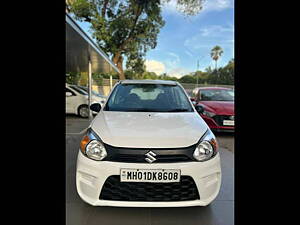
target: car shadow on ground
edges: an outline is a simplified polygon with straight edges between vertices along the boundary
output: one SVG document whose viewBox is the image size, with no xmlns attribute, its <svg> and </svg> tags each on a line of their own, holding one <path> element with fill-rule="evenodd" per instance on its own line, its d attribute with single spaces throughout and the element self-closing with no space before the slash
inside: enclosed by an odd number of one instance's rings
<svg viewBox="0 0 300 225">
<path fill-rule="evenodd" d="M 74 215 L 74 214 L 67 219 L 67 224 L 79 224 L 77 219 L 81 220 L 80 224 L 87 224 L 91 225 L 100 224 L 120 225 L 118 224 L 127 225 L 142 225 L 146 224 L 157 225 L 195 225 L 195 223 L 202 223 L 206 225 L 210 225 L 225 224 L 229 225 L 231 223 L 225 217 L 230 215 L 227 210 L 223 210 L 221 217 L 214 212 L 215 208 L 224 208 L 223 204 L 219 206 L 217 201 L 208 206 L 202 207 L 190 207 L 168 208 L 141 208 L 119 207 L 94 207 L 82 202 L 76 206 L 82 209 L 78 211 L 84 215 Z"/>
<path fill-rule="evenodd" d="M 77 119 L 81 118 L 77 115 L 73 114 L 65 114 L 66 119 L 74 119 L 79 118 Z"/>
</svg>

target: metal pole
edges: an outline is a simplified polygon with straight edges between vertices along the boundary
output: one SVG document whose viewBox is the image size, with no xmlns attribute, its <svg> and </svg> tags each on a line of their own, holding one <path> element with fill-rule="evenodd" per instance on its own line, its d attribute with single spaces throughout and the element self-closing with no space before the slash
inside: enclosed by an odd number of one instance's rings
<svg viewBox="0 0 300 225">
<path fill-rule="evenodd" d="M 110 75 L 110 92 L 112 89 L 112 75 Z"/>
<path fill-rule="evenodd" d="M 198 77 L 197 72 L 199 69 L 199 60 L 197 60 L 197 69 L 196 74 L 197 78 L 196 76 L 197 80 L 197 89 L 198 87 Z"/>
<path fill-rule="evenodd" d="M 89 93 L 88 100 L 89 119 L 91 120 L 92 118 L 92 110 L 91 112 L 90 108 L 92 101 L 92 66 L 90 58 L 89 60 L 89 64 L 88 79 L 88 89 Z"/>
</svg>

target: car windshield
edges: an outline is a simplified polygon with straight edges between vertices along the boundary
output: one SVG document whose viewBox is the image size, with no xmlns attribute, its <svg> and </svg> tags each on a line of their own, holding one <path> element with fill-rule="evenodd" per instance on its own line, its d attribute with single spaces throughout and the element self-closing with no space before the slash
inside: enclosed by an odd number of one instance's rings
<svg viewBox="0 0 300 225">
<path fill-rule="evenodd" d="M 193 109 L 188 99 L 183 90 L 180 86 L 176 85 L 152 84 L 119 84 L 114 90 L 109 99 L 104 110 L 107 111 L 142 112 L 193 112 Z"/>
<path fill-rule="evenodd" d="M 233 90 L 217 89 L 209 89 L 205 90 L 200 90 L 201 97 L 201 101 L 234 101 L 234 92 Z"/>
</svg>

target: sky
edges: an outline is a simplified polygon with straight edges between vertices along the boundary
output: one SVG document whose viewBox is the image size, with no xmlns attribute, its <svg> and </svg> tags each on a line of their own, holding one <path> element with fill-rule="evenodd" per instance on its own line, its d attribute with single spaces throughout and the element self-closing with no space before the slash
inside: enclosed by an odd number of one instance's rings
<svg viewBox="0 0 300 225">
<path fill-rule="evenodd" d="M 200 13 L 194 16 L 186 17 L 176 10 L 176 1 L 172 0 L 169 4 L 164 5 L 162 9 L 162 14 L 165 21 L 165 25 L 161 30 L 158 36 L 158 43 L 155 49 L 149 50 L 146 55 L 146 70 L 150 72 L 154 72 L 159 75 L 166 72 L 169 76 L 174 76 L 178 78 L 189 73 L 197 71 L 197 60 L 199 60 L 199 70 L 203 71 L 210 65 L 213 69 L 215 64 L 210 56 L 210 52 L 213 47 L 217 45 L 221 46 L 224 52 L 218 63 L 219 66 L 225 66 L 234 56 L 234 0 L 206 0 Z M 78 23 L 89 34 L 88 25 L 84 23 Z"/>
</svg>

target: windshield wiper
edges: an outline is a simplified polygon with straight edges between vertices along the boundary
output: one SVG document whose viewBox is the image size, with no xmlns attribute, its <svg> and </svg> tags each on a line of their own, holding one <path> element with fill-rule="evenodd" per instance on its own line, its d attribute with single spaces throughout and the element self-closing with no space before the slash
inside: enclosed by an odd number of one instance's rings
<svg viewBox="0 0 300 225">
<path fill-rule="evenodd" d="M 176 108 L 178 109 L 173 109 L 166 112 L 189 112 L 190 110 L 189 109 L 181 108 Z"/>
<path fill-rule="evenodd" d="M 115 111 L 132 112 L 189 112 L 192 110 L 182 108 L 167 110 L 156 109 L 142 108 L 131 108 L 123 109 L 125 108 L 121 109 L 123 108 L 117 109 L 110 109 L 109 110 L 108 105 L 106 105 L 106 111 Z"/>
<path fill-rule="evenodd" d="M 159 110 L 152 109 L 146 108 L 132 108 L 128 109 L 125 109 L 125 111 L 132 112 L 159 112 Z"/>
</svg>

